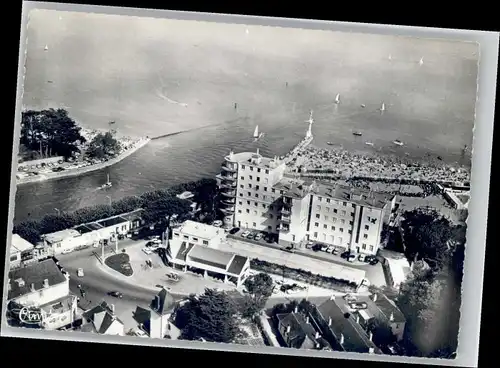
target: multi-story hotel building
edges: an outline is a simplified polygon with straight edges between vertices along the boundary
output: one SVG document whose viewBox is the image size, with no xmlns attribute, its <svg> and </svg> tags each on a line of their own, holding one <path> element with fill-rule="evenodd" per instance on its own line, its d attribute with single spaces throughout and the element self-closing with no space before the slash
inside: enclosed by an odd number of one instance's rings
<svg viewBox="0 0 500 368">
<path fill-rule="evenodd" d="M 300 246 L 306 241 L 310 240 L 351 250 L 358 253 L 375 254 L 379 246 L 383 223 L 387 221 L 395 203 L 395 196 L 347 186 L 294 179 L 284 177 L 286 164 L 277 158 L 271 159 L 263 157 L 258 153 L 245 152 L 236 154 L 232 152 L 225 158 L 221 173 L 217 176 L 222 197 L 221 210 L 224 215 L 224 222 L 227 227 L 235 226 L 278 234 L 280 243 Z"/>
</svg>

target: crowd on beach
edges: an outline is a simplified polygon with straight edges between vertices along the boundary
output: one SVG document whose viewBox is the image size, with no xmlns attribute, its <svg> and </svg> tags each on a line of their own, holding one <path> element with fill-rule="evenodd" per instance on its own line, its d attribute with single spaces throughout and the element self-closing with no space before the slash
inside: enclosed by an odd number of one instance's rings
<svg viewBox="0 0 500 368">
<path fill-rule="evenodd" d="M 470 173 L 468 169 L 461 167 L 454 167 L 441 161 L 435 162 L 415 162 L 406 157 L 386 156 L 376 156 L 368 154 L 353 153 L 338 149 L 324 149 L 308 146 L 298 154 L 289 167 L 291 173 L 302 174 L 324 174 L 333 175 L 347 179 L 358 177 L 371 178 L 385 178 L 442 182 L 467 183 L 470 179 Z"/>
</svg>

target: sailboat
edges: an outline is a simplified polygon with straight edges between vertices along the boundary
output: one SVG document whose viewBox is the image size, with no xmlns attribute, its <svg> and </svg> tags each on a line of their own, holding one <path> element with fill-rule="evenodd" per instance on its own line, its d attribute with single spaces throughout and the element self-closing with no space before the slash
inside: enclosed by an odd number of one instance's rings
<svg viewBox="0 0 500 368">
<path fill-rule="evenodd" d="M 366 145 L 370 146 L 374 146 L 375 145 L 371 142 L 367 142 L 369 141 L 365 142 Z"/>
<path fill-rule="evenodd" d="M 44 50 L 44 51 L 48 51 L 48 45 L 45 45 Z"/>
<path fill-rule="evenodd" d="M 109 174 L 107 174 L 107 182 L 103 184 L 100 188 L 103 189 L 108 188 L 112 186 L 112 183 L 110 181 Z"/>
<path fill-rule="evenodd" d="M 388 58 L 391 62 L 392 59 L 392 57 L 391 53 L 388 57 Z"/>
<path fill-rule="evenodd" d="M 382 103 L 380 110 L 382 112 L 386 110 L 385 103 Z"/>
<path fill-rule="evenodd" d="M 340 94 L 337 94 L 335 98 L 335 103 L 338 104 L 340 103 Z"/>
<path fill-rule="evenodd" d="M 419 60 L 419 64 L 420 66 L 423 65 L 424 61 L 423 62 L 423 57 Z"/>
<path fill-rule="evenodd" d="M 258 124 L 255 128 L 253 136 L 254 137 L 254 141 L 256 141 L 261 138 L 264 134 L 265 133 L 259 133 Z"/>
</svg>

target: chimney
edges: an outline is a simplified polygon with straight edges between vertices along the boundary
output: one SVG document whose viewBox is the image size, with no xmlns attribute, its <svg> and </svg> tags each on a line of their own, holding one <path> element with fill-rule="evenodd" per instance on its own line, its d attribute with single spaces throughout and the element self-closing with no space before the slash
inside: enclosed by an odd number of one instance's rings
<svg viewBox="0 0 500 368">
<path fill-rule="evenodd" d="M 344 336 L 341 332 L 340 337 L 339 343 L 342 345 L 344 344 Z"/>
<path fill-rule="evenodd" d="M 294 313 L 298 313 L 298 306 L 295 306 L 294 311 Z"/>
<path fill-rule="evenodd" d="M 44 288 L 48 288 L 49 286 L 49 281 L 48 279 L 44 279 L 43 286 Z"/>
<path fill-rule="evenodd" d="M 289 324 L 286 329 L 286 333 L 289 334 L 291 331 L 291 327 Z"/>
<path fill-rule="evenodd" d="M 315 335 L 315 339 L 319 339 L 320 335 L 319 332 L 316 332 Z"/>
<path fill-rule="evenodd" d="M 257 148 L 256 151 L 257 155 L 259 155 L 259 148 Z"/>
<path fill-rule="evenodd" d="M 369 350 L 368 354 L 369 352 L 369 354 L 373 354 L 375 350 L 373 349 L 375 348 L 370 347 Z"/>
<path fill-rule="evenodd" d="M 373 333 L 370 331 L 368 335 L 369 340 L 372 341 L 373 337 Z"/>
<path fill-rule="evenodd" d="M 32 292 L 36 291 L 35 286 L 35 284 L 33 283 L 31 283 L 31 287 L 30 288 Z"/>
<path fill-rule="evenodd" d="M 329 317 L 328 322 L 328 326 L 331 326 L 332 324 L 332 319 L 333 318 Z"/>
<path fill-rule="evenodd" d="M 320 344 L 318 343 L 315 344 L 316 349 L 320 349 Z"/>
<path fill-rule="evenodd" d="M 377 299 L 377 294 L 376 293 L 372 295 L 372 299 L 375 303 Z"/>
<path fill-rule="evenodd" d="M 394 321 L 394 314 L 391 312 L 389 319 L 391 322 Z"/>
<path fill-rule="evenodd" d="M 359 314 L 356 314 L 356 323 L 360 324 L 359 323 L 360 319 Z"/>
</svg>

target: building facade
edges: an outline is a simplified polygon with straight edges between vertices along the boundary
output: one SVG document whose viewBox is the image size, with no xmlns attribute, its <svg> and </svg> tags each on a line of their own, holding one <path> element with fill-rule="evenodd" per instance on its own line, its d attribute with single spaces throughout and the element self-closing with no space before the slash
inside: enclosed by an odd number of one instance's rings
<svg viewBox="0 0 500 368">
<path fill-rule="evenodd" d="M 10 269 L 18 267 L 27 262 L 29 262 L 34 259 L 34 250 L 35 246 L 26 240 L 21 237 L 17 234 L 12 234 L 11 240 L 10 251 Z"/>
<path fill-rule="evenodd" d="M 71 294 L 69 288 L 69 275 L 60 267 L 56 263 L 52 257 L 26 266 L 9 271 L 8 290 L 8 301 L 28 309 L 35 308 L 41 312 L 42 318 L 40 325 L 41 328 L 50 329 L 59 329 L 73 324 L 77 318 L 77 297 Z"/>
<path fill-rule="evenodd" d="M 285 177 L 286 164 L 282 160 L 263 157 L 258 153 L 245 152 L 236 154 L 232 152 L 225 158 L 221 174 L 217 175 L 221 196 L 220 209 L 224 216 L 225 227 L 238 227 L 278 234 L 279 242 L 284 244 L 298 246 L 309 240 L 348 249 L 354 252 L 370 255 L 375 255 L 379 247 L 383 224 L 388 221 L 395 205 L 396 196 L 347 186 L 294 179 Z"/>
</svg>

